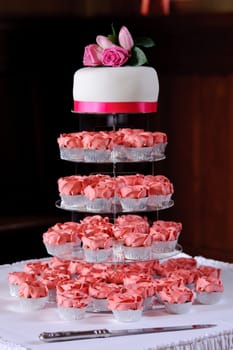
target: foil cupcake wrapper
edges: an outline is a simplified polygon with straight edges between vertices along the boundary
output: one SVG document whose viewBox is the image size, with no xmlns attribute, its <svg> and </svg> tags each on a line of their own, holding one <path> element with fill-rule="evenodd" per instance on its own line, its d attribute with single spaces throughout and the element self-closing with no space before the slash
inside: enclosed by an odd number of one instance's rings
<svg viewBox="0 0 233 350">
<path fill-rule="evenodd" d="M 121 322 L 134 322 L 139 321 L 142 315 L 142 309 L 138 309 L 136 310 L 112 310 L 113 316 L 114 314 L 115 319 Z"/>
</svg>

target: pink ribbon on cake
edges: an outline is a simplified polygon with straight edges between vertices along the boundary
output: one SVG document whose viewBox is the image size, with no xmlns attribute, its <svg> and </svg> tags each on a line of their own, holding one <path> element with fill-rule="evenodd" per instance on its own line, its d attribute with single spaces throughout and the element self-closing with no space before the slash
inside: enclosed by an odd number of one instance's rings
<svg viewBox="0 0 233 350">
<path fill-rule="evenodd" d="M 83 113 L 107 113 L 111 114 L 112 113 L 152 113 L 157 111 L 157 102 L 94 102 L 78 101 L 74 101 L 74 112 Z"/>
</svg>

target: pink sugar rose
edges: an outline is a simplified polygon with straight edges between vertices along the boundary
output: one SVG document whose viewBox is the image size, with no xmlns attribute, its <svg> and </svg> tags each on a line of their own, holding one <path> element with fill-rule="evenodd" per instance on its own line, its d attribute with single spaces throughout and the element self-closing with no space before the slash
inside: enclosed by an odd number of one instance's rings
<svg viewBox="0 0 233 350">
<path fill-rule="evenodd" d="M 96 38 L 96 42 L 102 49 L 109 48 L 112 46 L 113 46 L 113 44 L 111 40 L 107 37 L 102 35 L 98 35 Z"/>
<path fill-rule="evenodd" d="M 122 27 L 120 30 L 118 38 L 120 46 L 124 48 L 129 51 L 133 48 L 134 44 L 134 42 L 132 37 L 127 27 L 123 26 Z"/>
<path fill-rule="evenodd" d="M 105 66 L 121 66 L 125 64 L 129 58 L 129 54 L 128 50 L 116 45 L 113 45 L 109 48 L 107 48 L 103 50 L 102 55 L 102 64 Z"/>
<path fill-rule="evenodd" d="M 85 47 L 84 52 L 83 62 L 84 66 L 98 66 L 102 64 L 101 60 L 102 54 L 102 48 L 96 44 L 90 44 Z"/>
</svg>

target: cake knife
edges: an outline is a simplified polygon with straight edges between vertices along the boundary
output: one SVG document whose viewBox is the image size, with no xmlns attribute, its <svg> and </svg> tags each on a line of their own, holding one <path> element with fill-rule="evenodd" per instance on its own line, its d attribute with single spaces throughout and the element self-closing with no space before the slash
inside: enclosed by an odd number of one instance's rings
<svg viewBox="0 0 233 350">
<path fill-rule="evenodd" d="M 218 325 L 215 324 L 194 324 L 190 325 L 174 326 L 154 327 L 150 328 L 128 329 L 117 330 L 101 329 L 82 331 L 66 331 L 48 332 L 44 332 L 39 335 L 39 339 L 45 342 L 56 342 L 61 341 L 80 340 L 89 339 L 104 338 L 122 336 L 127 336 L 131 335 L 144 334 L 166 332 L 191 330 L 214 327 Z"/>
</svg>

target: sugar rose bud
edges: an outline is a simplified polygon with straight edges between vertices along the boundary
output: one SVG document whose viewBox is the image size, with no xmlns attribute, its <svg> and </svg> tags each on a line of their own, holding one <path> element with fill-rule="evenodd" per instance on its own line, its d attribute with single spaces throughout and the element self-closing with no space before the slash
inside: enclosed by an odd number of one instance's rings
<svg viewBox="0 0 233 350">
<path fill-rule="evenodd" d="M 129 51 L 133 48 L 134 44 L 133 38 L 132 37 L 127 27 L 123 26 L 122 27 L 120 30 L 118 38 L 120 46 L 128 50 Z"/>
<path fill-rule="evenodd" d="M 102 48 L 95 44 L 91 44 L 87 46 L 86 45 L 84 52 L 83 62 L 84 66 L 97 66 L 102 64 Z"/>
<path fill-rule="evenodd" d="M 96 37 L 96 41 L 99 46 L 104 49 L 106 48 L 110 48 L 113 44 L 111 40 L 107 37 L 105 36 L 99 35 Z"/>
</svg>

